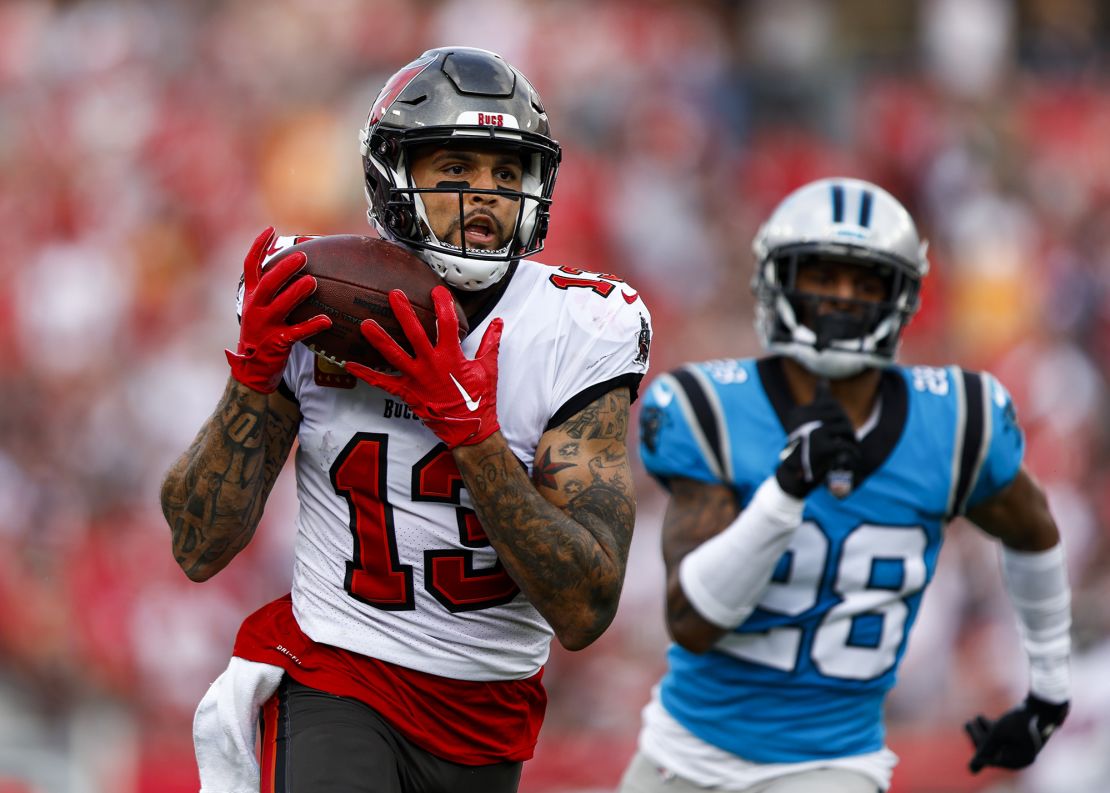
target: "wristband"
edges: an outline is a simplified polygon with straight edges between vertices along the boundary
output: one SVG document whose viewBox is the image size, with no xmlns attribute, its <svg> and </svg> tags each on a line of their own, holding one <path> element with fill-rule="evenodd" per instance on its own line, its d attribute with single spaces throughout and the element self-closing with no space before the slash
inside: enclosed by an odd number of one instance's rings
<svg viewBox="0 0 1110 793">
<path fill-rule="evenodd" d="M 685 556 L 679 565 L 679 579 L 685 596 L 702 617 L 721 628 L 730 629 L 741 623 L 754 609 L 767 587 L 775 566 L 802 520 L 804 500 L 784 492 L 774 475 L 761 484 L 747 506 L 731 524 Z"/>
<path fill-rule="evenodd" d="M 1063 546 L 1059 543 L 1048 550 L 1036 552 L 1022 552 L 1003 546 L 1001 554 L 1004 584 L 1015 609 L 1024 646 L 1030 662 L 1030 692 L 1047 703 L 1059 704 L 1070 700 L 1070 677 L 1069 662 L 1071 646 L 1070 630 L 1071 624 L 1070 595 Z"/>
</svg>

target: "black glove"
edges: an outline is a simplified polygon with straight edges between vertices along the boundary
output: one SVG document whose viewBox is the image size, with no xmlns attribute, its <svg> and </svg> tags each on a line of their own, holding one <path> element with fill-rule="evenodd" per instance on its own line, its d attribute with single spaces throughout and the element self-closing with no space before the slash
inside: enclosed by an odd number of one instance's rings
<svg viewBox="0 0 1110 793">
<path fill-rule="evenodd" d="M 1055 729 L 1063 723 L 1069 709 L 1069 703 L 1052 704 L 1029 694 L 1024 703 L 1010 710 L 996 720 L 991 720 L 980 714 L 965 724 L 965 729 L 972 741 L 976 750 L 969 764 L 970 771 L 977 774 L 985 765 L 1011 769 L 1020 769 L 1030 765 Z"/>
<path fill-rule="evenodd" d="M 797 498 L 805 498 L 828 478 L 831 491 L 840 498 L 850 493 L 861 458 L 861 450 L 851 423 L 841 406 L 831 394 L 827 382 L 823 379 L 818 381 L 814 402 L 795 407 L 788 416 L 788 441 L 780 456 L 781 461 L 776 471 L 776 478 L 783 491 Z"/>
</svg>

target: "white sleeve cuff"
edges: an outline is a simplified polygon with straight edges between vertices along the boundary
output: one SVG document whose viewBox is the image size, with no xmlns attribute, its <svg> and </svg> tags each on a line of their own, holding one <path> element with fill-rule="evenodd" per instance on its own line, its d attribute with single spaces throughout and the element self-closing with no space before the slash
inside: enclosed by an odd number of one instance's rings
<svg viewBox="0 0 1110 793">
<path fill-rule="evenodd" d="M 1002 566 L 1005 585 L 1015 610 L 1024 646 L 1030 662 L 1030 692 L 1050 703 L 1061 703 L 1070 700 L 1070 677 L 1071 623 L 1070 592 L 1062 543 L 1047 550 L 1036 552 L 1021 552 L 1002 546 Z"/>
<path fill-rule="evenodd" d="M 801 523 L 804 501 L 784 492 L 773 475 L 761 484 L 748 505 L 730 525 L 685 556 L 679 565 L 679 580 L 686 598 L 702 617 L 720 628 L 729 629 L 736 627 L 752 612 L 765 591 L 776 564 L 788 545 L 797 526 Z"/>
</svg>

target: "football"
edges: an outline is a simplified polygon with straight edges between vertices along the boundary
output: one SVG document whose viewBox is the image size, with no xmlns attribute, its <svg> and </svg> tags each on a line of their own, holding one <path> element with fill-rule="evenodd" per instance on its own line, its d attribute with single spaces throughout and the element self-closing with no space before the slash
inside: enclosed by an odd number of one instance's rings
<svg viewBox="0 0 1110 793">
<path fill-rule="evenodd" d="M 287 317 L 288 324 L 296 324 L 323 313 L 332 319 L 332 327 L 304 340 L 313 351 L 339 365 L 353 361 L 388 372 L 392 367 L 362 336 L 359 327 L 364 319 L 373 319 L 411 355 L 412 349 L 388 302 L 388 294 L 396 288 L 404 291 L 425 331 L 434 342 L 436 338 L 436 320 L 430 294 L 432 289 L 445 283 L 429 266 L 406 249 L 382 239 L 357 235 L 332 235 L 312 238 L 283 250 L 275 257 L 275 261 L 299 250 L 307 256 L 307 263 L 301 273 L 310 274 L 317 279 L 317 290 L 294 309 Z M 467 319 L 455 301 L 461 339 L 468 331 Z"/>
</svg>

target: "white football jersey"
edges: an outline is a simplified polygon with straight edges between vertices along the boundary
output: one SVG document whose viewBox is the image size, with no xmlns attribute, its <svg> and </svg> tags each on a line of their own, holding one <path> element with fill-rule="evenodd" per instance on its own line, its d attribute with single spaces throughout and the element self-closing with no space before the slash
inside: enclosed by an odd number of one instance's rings
<svg viewBox="0 0 1110 793">
<path fill-rule="evenodd" d="M 398 398 L 362 382 L 296 344 L 283 377 L 302 412 L 296 463 L 299 510 L 292 593 L 294 613 L 303 631 L 314 640 L 434 675 L 477 681 L 519 679 L 534 675 L 546 660 L 553 631 L 507 575 L 477 521 L 451 453 Z M 498 415 L 501 431 L 514 453 L 531 475 L 537 443 L 554 418 L 561 421 L 599 397 L 606 384 L 627 384 L 635 388 L 648 367 L 650 314 L 633 289 L 618 278 L 521 260 L 500 299 L 461 344 L 465 355 L 473 357 L 491 320 L 499 316 L 505 323 L 498 360 Z M 278 241 L 278 251 L 295 241 L 287 236 Z"/>
</svg>

